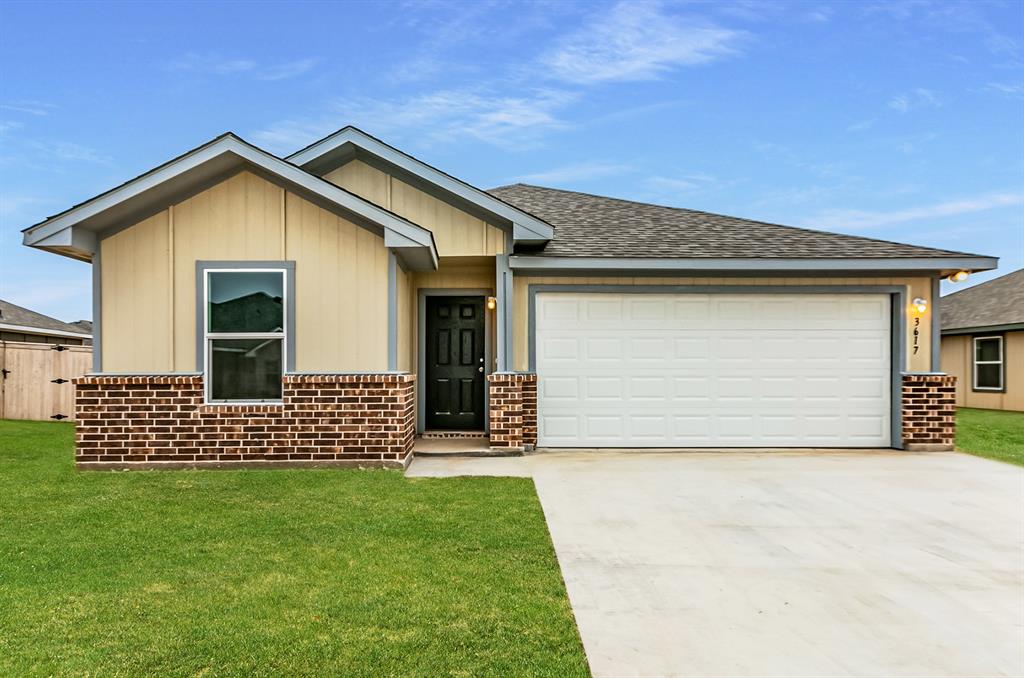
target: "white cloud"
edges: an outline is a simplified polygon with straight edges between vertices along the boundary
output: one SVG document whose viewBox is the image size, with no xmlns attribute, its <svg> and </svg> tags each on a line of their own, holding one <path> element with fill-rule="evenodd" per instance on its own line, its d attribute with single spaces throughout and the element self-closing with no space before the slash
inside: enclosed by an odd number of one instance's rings
<svg viewBox="0 0 1024 678">
<path fill-rule="evenodd" d="M 1012 98 L 1024 98 L 1024 82 L 1020 83 L 1001 83 L 991 82 L 986 85 L 984 89 L 1008 96 Z"/>
<path fill-rule="evenodd" d="M 922 88 L 916 88 L 910 91 L 896 95 L 888 103 L 889 107 L 901 113 L 906 113 L 913 109 L 924 108 L 936 108 L 941 106 L 941 102 L 934 92 L 928 89 Z"/>
<path fill-rule="evenodd" d="M 594 19 L 578 30 L 568 35 L 551 51 L 542 56 L 541 62 L 555 78 L 578 84 L 633 81 L 654 79 L 679 66 L 701 64 L 735 54 L 745 32 L 726 29 L 710 23 L 671 15 L 663 12 L 659 3 L 622 1 L 615 5 L 610 12 Z"/>
<path fill-rule="evenodd" d="M 217 76 L 248 75 L 259 80 L 276 81 L 299 76 L 311 70 L 320 60 L 308 58 L 276 64 L 262 65 L 254 59 L 225 57 L 216 53 L 202 53 L 190 52 L 167 65 L 167 70 Z"/>
<path fill-rule="evenodd" d="M 1024 204 L 1024 192 L 1012 192 L 999 192 L 933 204 L 890 211 L 834 210 L 827 211 L 808 221 L 808 225 L 851 231 L 869 230 L 890 225 L 927 219 L 933 219 L 979 212 L 997 208 L 1015 206 Z"/>
<path fill-rule="evenodd" d="M 38 154 L 49 160 L 98 163 L 103 164 L 111 162 L 112 158 L 93 149 L 73 142 L 57 141 L 28 141 L 27 145 Z"/>
<path fill-rule="evenodd" d="M 702 174 L 692 174 L 679 177 L 652 176 L 646 179 L 643 183 L 649 188 L 660 191 L 670 193 L 689 192 L 696 190 L 705 190 L 716 184 L 716 178 L 711 176 Z"/>
<path fill-rule="evenodd" d="M 271 66 L 263 69 L 255 76 L 261 80 L 274 81 L 288 79 L 305 73 L 312 69 L 319 61 L 318 59 L 308 58 Z"/>
<path fill-rule="evenodd" d="M 518 181 L 558 184 L 576 181 L 583 181 L 596 178 L 621 175 L 633 170 L 629 165 L 603 162 L 585 162 L 560 167 L 540 172 L 523 175 L 516 177 Z"/>
<path fill-rule="evenodd" d="M 872 127 L 877 122 L 876 118 L 864 120 L 853 123 L 846 127 L 846 131 L 851 132 L 858 132 L 866 130 Z"/>
<path fill-rule="evenodd" d="M 293 151 L 347 124 L 357 125 L 372 133 L 423 145 L 448 142 L 461 136 L 466 136 L 501 147 L 535 146 L 545 132 L 565 126 L 556 114 L 576 98 L 572 93 L 553 89 L 537 90 L 525 95 L 513 96 L 477 89 L 451 89 L 422 94 L 403 99 L 345 99 L 330 106 L 329 111 L 315 119 L 296 119 L 280 121 L 254 133 L 253 138 L 259 143 L 281 152 Z"/>
<path fill-rule="evenodd" d="M 57 108 L 56 105 L 34 100 L 21 100 L 10 103 L 0 104 L 0 110 L 6 110 L 38 116 L 45 116 Z"/>
<path fill-rule="evenodd" d="M 23 127 L 23 123 L 16 121 L 0 120 L 0 135 L 6 134 L 6 133 Z"/>
</svg>

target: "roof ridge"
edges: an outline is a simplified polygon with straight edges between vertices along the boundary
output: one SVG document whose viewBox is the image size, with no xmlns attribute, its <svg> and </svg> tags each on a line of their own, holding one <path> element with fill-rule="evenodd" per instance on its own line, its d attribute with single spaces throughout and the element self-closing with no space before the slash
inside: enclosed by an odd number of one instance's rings
<svg viewBox="0 0 1024 678">
<path fill-rule="evenodd" d="M 855 235 L 813 228 L 800 227 L 725 214 L 674 206 L 662 205 L 574 190 L 548 187 L 518 182 L 489 190 L 498 190 L 504 188 L 512 188 L 518 186 L 535 189 L 580 195 L 595 198 L 630 204 L 689 213 L 706 215 L 714 217 L 724 217 L 729 219 L 808 233 L 812 233 L 894 245 L 913 247 L 926 247 L 930 249 L 952 253 L 961 256 L 970 256 L 975 257 L 986 256 L 973 253 L 944 250 L 940 248 L 920 245 L 860 235 Z"/>
</svg>

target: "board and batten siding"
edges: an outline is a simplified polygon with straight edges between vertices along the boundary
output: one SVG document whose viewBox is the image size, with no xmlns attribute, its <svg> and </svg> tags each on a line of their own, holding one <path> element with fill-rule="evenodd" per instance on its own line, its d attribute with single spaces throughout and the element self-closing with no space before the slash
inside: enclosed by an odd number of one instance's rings
<svg viewBox="0 0 1024 678">
<path fill-rule="evenodd" d="M 918 372 L 931 372 L 931 315 L 933 308 L 931 297 L 931 279 L 925 277 L 805 278 L 733 278 L 711 277 L 707 278 L 675 277 L 579 277 L 557 276 L 515 276 L 513 289 L 514 301 L 514 330 L 513 334 L 514 354 L 514 370 L 525 371 L 529 369 L 528 341 L 528 286 L 532 284 L 589 285 L 743 285 L 754 286 L 863 285 L 899 285 L 907 287 L 907 302 L 916 297 L 922 297 L 929 300 L 929 309 L 921 318 L 917 340 L 918 350 L 916 355 L 913 350 L 912 319 L 908 313 L 907 344 L 908 370 Z"/>
<path fill-rule="evenodd" d="M 505 248 L 505 234 L 503 230 L 446 203 L 376 168 L 358 160 L 353 160 L 323 176 L 329 181 L 387 209 L 419 225 L 432 231 L 439 257 L 490 256 L 503 253 Z"/>
<path fill-rule="evenodd" d="M 372 371 L 387 370 L 387 251 L 381 238 L 250 172 L 241 172 L 198 194 L 101 241 L 102 361 L 103 372 L 193 372 L 196 368 L 195 261 L 292 260 L 296 262 L 296 288 L 291 296 L 296 309 L 295 355 L 297 371 Z"/>
<path fill-rule="evenodd" d="M 957 377 L 956 404 L 961 407 L 1020 411 L 1024 411 L 1024 331 L 1011 331 L 1003 333 L 979 333 L 975 335 L 949 335 L 942 337 L 941 345 L 942 371 Z M 999 335 L 1004 336 L 1004 380 L 1005 392 L 973 391 L 973 340 L 975 336 L 992 336 Z"/>
</svg>

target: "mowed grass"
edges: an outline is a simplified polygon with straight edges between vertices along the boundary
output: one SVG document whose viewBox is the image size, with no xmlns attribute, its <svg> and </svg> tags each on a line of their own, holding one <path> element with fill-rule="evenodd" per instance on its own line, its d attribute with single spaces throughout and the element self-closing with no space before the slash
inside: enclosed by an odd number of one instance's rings
<svg viewBox="0 0 1024 678">
<path fill-rule="evenodd" d="M 956 446 L 958 450 L 976 455 L 1024 466 L 1024 413 L 1005 411 L 964 408 L 957 408 L 957 421 Z"/>
<path fill-rule="evenodd" d="M 72 466 L 73 426 L 66 424 L 0 420 L 0 675 L 309 675 L 384 676 L 491 675 L 582 676 L 589 672 L 533 483 L 527 479 L 407 479 L 395 471 L 305 470 L 80 472 Z"/>
</svg>

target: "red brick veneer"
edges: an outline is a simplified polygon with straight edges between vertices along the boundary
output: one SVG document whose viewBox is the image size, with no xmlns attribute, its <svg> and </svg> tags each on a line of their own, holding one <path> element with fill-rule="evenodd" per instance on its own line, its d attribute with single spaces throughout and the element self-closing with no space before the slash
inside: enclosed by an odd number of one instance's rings
<svg viewBox="0 0 1024 678">
<path fill-rule="evenodd" d="M 956 376 L 942 374 L 904 374 L 902 384 L 902 434 L 905 450 L 929 450 L 933 451 L 954 449 L 956 404 L 955 399 Z"/>
<path fill-rule="evenodd" d="M 89 376 L 76 380 L 76 464 L 81 467 L 208 466 L 339 465 L 403 467 L 411 456 L 414 434 L 414 374 L 360 374 L 352 375 L 288 375 L 283 378 L 283 403 L 278 405 L 208 405 L 203 402 L 202 376 Z"/>
<path fill-rule="evenodd" d="M 490 447 L 494 448 L 517 450 L 535 446 L 537 441 L 537 378 L 535 374 L 517 373 L 493 373 L 488 376 L 489 390 Z"/>
</svg>

